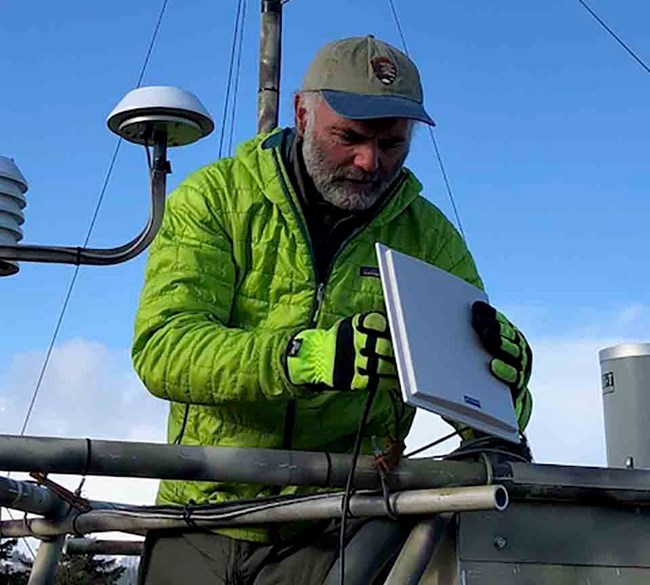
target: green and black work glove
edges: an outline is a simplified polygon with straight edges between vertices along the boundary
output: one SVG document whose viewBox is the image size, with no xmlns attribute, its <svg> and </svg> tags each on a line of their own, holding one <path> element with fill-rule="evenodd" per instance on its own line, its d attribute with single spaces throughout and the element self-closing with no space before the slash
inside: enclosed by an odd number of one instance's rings
<svg viewBox="0 0 650 585">
<path fill-rule="evenodd" d="M 532 397 L 528 389 L 532 368 L 532 351 L 525 337 L 505 316 L 490 305 L 481 301 L 475 301 L 472 306 L 472 326 L 479 336 L 483 345 L 493 357 L 489 364 L 490 370 L 494 376 L 509 386 L 511 391 L 519 428 L 523 432 L 529 421 L 532 410 Z"/>
<path fill-rule="evenodd" d="M 286 363 L 289 380 L 295 385 L 323 385 L 331 389 L 342 390 L 363 390 L 392 389 L 398 386 L 394 355 L 386 316 L 379 312 L 369 312 L 342 319 L 336 323 L 329 329 L 306 329 L 294 336 L 288 345 Z"/>
</svg>

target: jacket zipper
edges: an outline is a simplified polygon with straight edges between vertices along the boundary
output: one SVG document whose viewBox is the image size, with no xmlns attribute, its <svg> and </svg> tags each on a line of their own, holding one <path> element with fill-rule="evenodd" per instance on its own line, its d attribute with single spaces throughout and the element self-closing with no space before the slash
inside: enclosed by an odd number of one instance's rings
<svg viewBox="0 0 650 585">
<path fill-rule="evenodd" d="M 318 268 L 312 242 L 306 227 L 306 223 L 300 211 L 297 207 L 285 180 L 282 167 L 277 151 L 273 149 L 273 156 L 277 174 L 278 174 L 283 192 L 288 201 L 308 248 L 317 286 L 312 306 L 308 328 L 312 328 L 315 325 L 322 300 L 322 288 L 319 277 Z M 297 404 L 295 399 L 291 399 L 288 403 L 285 416 L 282 445 L 282 449 L 290 451 L 292 442 L 296 416 L 296 410 Z"/>
<path fill-rule="evenodd" d="M 405 181 L 405 177 L 402 177 L 395 185 L 391 193 L 387 195 L 382 204 L 376 211 L 374 215 L 364 224 L 353 230 L 350 234 L 341 244 L 332 257 L 325 273 L 324 277 L 318 284 L 316 295 L 315 311 L 312 317 L 312 323 L 311 327 L 315 327 L 318 317 L 318 313 L 324 296 L 326 285 L 337 259 L 348 244 L 352 240 L 372 224 L 373 220 L 378 217 L 397 191 L 401 188 Z"/>
<path fill-rule="evenodd" d="M 366 223 L 355 230 L 343 241 L 333 256 L 322 279 L 319 272 L 311 238 L 306 227 L 306 223 L 301 212 L 297 206 L 284 178 L 283 171 L 277 152 L 274 148 L 273 154 L 276 171 L 279 177 L 283 192 L 287 199 L 308 247 L 315 277 L 316 288 L 308 328 L 312 328 L 316 326 L 324 297 L 326 284 L 337 258 L 350 241 L 370 225 L 375 218 L 381 213 L 388 203 L 405 182 L 405 175 L 397 182 L 392 191 L 385 199 L 374 215 Z M 296 399 L 291 399 L 287 406 L 283 435 L 282 449 L 290 451 L 292 442 L 296 416 Z"/>
<path fill-rule="evenodd" d="M 315 327 L 318 319 L 324 296 L 325 281 L 319 282 L 316 290 L 315 299 L 315 303 L 313 308 L 313 312 L 312 316 L 310 320 L 310 328 Z"/>
</svg>

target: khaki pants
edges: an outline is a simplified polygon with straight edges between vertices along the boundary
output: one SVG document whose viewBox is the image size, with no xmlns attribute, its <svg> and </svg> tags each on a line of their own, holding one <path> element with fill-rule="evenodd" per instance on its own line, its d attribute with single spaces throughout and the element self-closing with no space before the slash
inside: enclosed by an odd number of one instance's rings
<svg viewBox="0 0 650 585">
<path fill-rule="evenodd" d="M 339 522 L 317 525 L 288 540 L 273 544 L 262 544 L 239 540 L 203 531 L 152 531 L 147 536 L 140 568 L 139 581 L 140 585 L 205 584 L 246 585 L 309 585 L 338 584 L 338 560 Z M 374 581 L 382 582 L 408 534 L 409 527 L 384 519 L 370 521 L 348 520 L 346 555 L 346 585 L 370 585 Z"/>
</svg>

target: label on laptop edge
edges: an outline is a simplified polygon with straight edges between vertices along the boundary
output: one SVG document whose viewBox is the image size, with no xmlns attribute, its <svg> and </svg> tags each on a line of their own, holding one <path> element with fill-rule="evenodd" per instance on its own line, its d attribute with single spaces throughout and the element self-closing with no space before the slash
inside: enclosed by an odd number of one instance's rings
<svg viewBox="0 0 650 585">
<path fill-rule="evenodd" d="M 478 408 L 480 409 L 481 408 L 481 404 L 479 400 L 473 397 L 464 394 L 463 399 L 465 403 Z"/>
</svg>

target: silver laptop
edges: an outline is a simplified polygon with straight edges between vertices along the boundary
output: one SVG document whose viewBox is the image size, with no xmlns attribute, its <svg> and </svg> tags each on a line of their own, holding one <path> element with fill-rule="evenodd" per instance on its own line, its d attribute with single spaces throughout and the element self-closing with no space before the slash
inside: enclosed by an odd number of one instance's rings
<svg viewBox="0 0 650 585">
<path fill-rule="evenodd" d="M 375 244 L 403 399 L 408 404 L 433 412 L 481 431 L 514 442 L 519 443 L 517 422 L 509 388 L 494 377 L 489 370 L 490 354 L 483 348 L 477 335 L 471 326 L 471 304 L 478 299 L 488 302 L 486 293 L 461 279 L 422 261 L 395 251 L 381 244 Z"/>
</svg>

